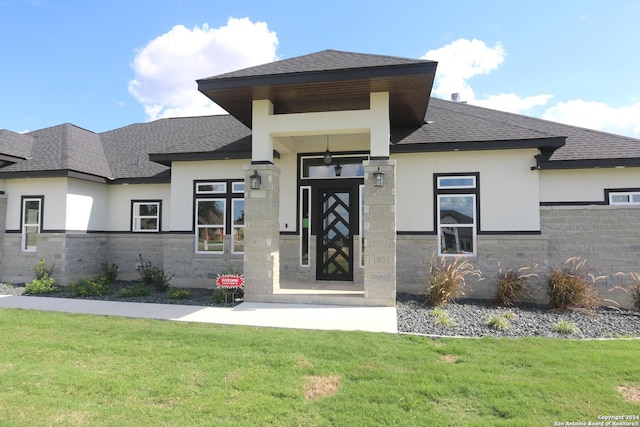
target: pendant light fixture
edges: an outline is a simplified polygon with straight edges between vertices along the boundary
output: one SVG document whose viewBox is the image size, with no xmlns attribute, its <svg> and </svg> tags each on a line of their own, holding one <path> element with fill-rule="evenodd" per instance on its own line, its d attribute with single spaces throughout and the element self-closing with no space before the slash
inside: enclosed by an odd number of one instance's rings
<svg viewBox="0 0 640 427">
<path fill-rule="evenodd" d="M 332 155 L 330 151 L 329 150 L 329 136 L 327 133 L 326 140 L 327 144 L 327 148 L 324 154 L 324 164 L 326 165 L 330 165 L 332 162 Z"/>
</svg>

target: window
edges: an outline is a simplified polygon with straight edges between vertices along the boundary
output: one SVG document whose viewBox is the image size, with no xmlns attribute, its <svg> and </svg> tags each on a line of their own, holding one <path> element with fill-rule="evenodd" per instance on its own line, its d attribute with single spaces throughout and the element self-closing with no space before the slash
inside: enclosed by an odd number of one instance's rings
<svg viewBox="0 0 640 427">
<path fill-rule="evenodd" d="M 137 232 L 158 232 L 160 229 L 160 209 L 161 201 L 132 201 L 132 231 Z"/>
<path fill-rule="evenodd" d="M 640 205 L 640 191 L 630 192 L 609 192 L 609 205 Z"/>
<path fill-rule="evenodd" d="M 452 176 L 436 176 L 436 210 L 437 232 L 439 245 L 438 250 L 438 255 L 475 255 L 476 251 L 477 212 L 478 186 L 478 175 L 454 175 Z"/>
<path fill-rule="evenodd" d="M 228 235 L 226 248 L 236 255 L 244 252 L 245 211 L 244 206 L 244 181 L 216 181 L 194 182 L 195 194 L 195 253 L 223 254 L 225 250 L 225 239 Z"/>
<path fill-rule="evenodd" d="M 244 220 L 245 216 L 244 211 L 244 199 L 232 199 L 233 206 L 232 213 L 233 222 L 232 226 L 233 228 L 232 253 L 244 253 Z"/>
<path fill-rule="evenodd" d="M 300 241 L 300 266 L 306 267 L 310 265 L 309 257 L 310 251 L 310 242 L 311 230 L 310 226 L 311 216 L 311 199 L 310 195 L 311 191 L 311 186 L 302 186 L 300 189 L 300 221 L 299 225 Z"/>
<path fill-rule="evenodd" d="M 22 251 L 32 252 L 36 251 L 37 245 L 37 236 L 41 228 L 42 205 L 43 199 L 42 197 L 33 198 L 25 197 L 22 201 Z"/>
</svg>

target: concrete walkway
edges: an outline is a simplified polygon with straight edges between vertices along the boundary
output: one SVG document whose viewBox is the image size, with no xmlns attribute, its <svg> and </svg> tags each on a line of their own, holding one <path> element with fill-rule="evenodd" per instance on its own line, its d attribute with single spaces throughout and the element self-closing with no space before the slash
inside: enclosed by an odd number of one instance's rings
<svg viewBox="0 0 640 427">
<path fill-rule="evenodd" d="M 12 296 L 0 295 L 0 308 L 13 308 L 48 311 L 166 320 L 234 325 L 323 330 L 367 331 L 374 332 L 397 333 L 397 317 L 395 307 L 365 307 L 326 305 L 292 304 L 258 303 L 245 302 L 233 307 L 210 307 L 183 305 L 140 303 L 27 296 Z"/>
</svg>

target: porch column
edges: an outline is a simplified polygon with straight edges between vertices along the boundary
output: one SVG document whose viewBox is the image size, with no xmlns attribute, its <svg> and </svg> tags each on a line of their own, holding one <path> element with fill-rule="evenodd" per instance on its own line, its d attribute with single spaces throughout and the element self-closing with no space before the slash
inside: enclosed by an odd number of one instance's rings
<svg viewBox="0 0 640 427">
<path fill-rule="evenodd" d="M 365 175 L 364 182 L 364 235 L 365 239 L 364 260 L 364 293 L 366 305 L 394 306 L 396 298 L 396 175 L 396 160 L 383 159 L 363 162 Z M 375 187 L 373 173 L 379 170 L 384 173 L 384 187 Z"/>
<path fill-rule="evenodd" d="M 244 167 L 245 185 L 245 230 L 244 275 L 245 280 L 244 295 L 244 301 L 265 302 L 279 287 L 279 273 L 280 269 L 279 248 L 279 213 L 280 169 L 272 164 L 253 164 Z M 262 179 L 260 189 L 252 190 L 250 184 L 250 177 L 256 171 Z"/>
</svg>

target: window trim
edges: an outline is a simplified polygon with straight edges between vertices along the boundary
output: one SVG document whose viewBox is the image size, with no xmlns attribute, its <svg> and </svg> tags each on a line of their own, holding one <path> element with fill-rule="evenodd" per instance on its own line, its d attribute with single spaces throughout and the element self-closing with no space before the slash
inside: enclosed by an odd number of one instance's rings
<svg viewBox="0 0 640 427">
<path fill-rule="evenodd" d="M 37 230 L 36 235 L 42 233 L 42 225 L 44 205 L 44 196 L 21 196 L 21 203 L 20 220 L 21 224 L 21 252 L 37 252 L 37 244 L 33 247 L 27 247 L 27 238 L 26 227 L 30 227 L 37 226 Z M 32 201 L 38 201 L 38 219 L 37 223 L 26 223 L 25 219 L 26 209 L 26 203 Z"/>
<path fill-rule="evenodd" d="M 162 200 L 131 200 L 131 224 L 130 231 L 136 233 L 159 233 L 161 230 L 161 222 Z M 136 225 L 137 223 L 135 220 L 139 218 L 156 218 L 157 222 L 157 225 L 156 229 L 137 229 Z M 150 205 L 153 204 L 157 205 L 157 215 L 144 215 L 144 216 L 137 214 L 136 206 L 145 205 Z"/>
<path fill-rule="evenodd" d="M 245 227 L 244 221 L 241 225 L 235 225 L 235 201 L 243 201 L 243 211 L 244 209 L 245 198 L 232 198 L 228 200 L 232 201 L 231 202 L 231 232 L 231 254 L 243 254 L 245 250 L 241 251 L 235 251 L 235 235 L 236 229 L 244 229 Z"/>
<path fill-rule="evenodd" d="M 477 236 L 481 234 L 480 225 L 480 187 L 479 172 L 467 172 L 465 173 L 436 173 L 433 175 L 434 201 L 434 227 L 437 238 L 437 254 L 441 257 L 454 257 L 458 256 L 467 257 L 476 257 L 478 252 L 477 247 Z M 441 197 L 464 197 L 469 196 L 473 197 L 474 209 L 473 208 L 474 216 L 472 219 L 472 224 L 441 224 L 440 211 L 440 201 Z M 442 253 L 442 226 L 447 226 L 455 228 L 471 228 L 472 232 L 472 240 L 473 250 L 471 253 L 453 254 Z M 441 186 L 442 178 L 469 178 L 473 178 L 475 187 L 463 186 Z"/>
<path fill-rule="evenodd" d="M 192 231 L 194 235 L 194 248 L 195 254 L 219 256 L 227 254 L 241 255 L 245 252 L 235 251 L 235 240 L 234 229 L 246 226 L 234 226 L 233 215 L 233 201 L 240 199 L 245 200 L 245 191 L 240 189 L 246 182 L 242 179 L 209 179 L 205 180 L 193 180 L 193 222 Z M 224 214 L 222 230 L 224 235 L 223 240 L 223 247 L 222 251 L 198 251 L 199 235 L 199 230 L 204 227 L 198 224 L 198 202 L 202 200 L 204 201 L 213 200 L 219 200 L 224 201 Z M 223 185 L 224 191 L 209 191 L 199 189 L 204 185 Z M 227 236 L 231 237 L 230 245 L 226 245 L 224 241 Z"/>
</svg>

